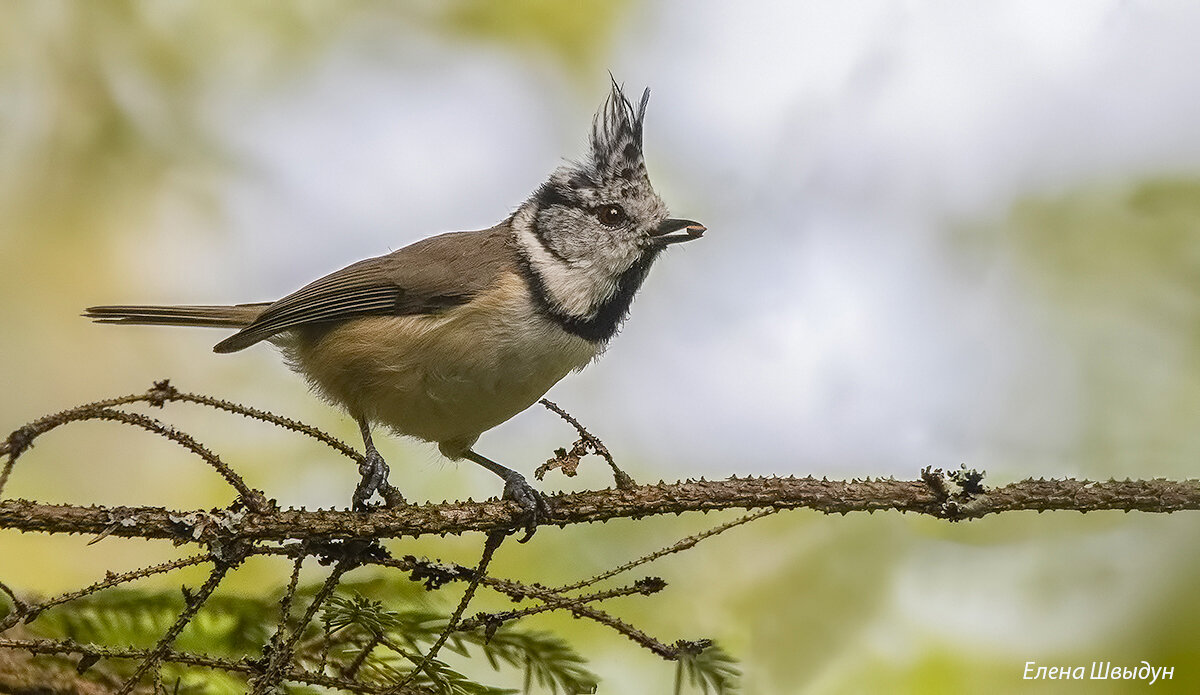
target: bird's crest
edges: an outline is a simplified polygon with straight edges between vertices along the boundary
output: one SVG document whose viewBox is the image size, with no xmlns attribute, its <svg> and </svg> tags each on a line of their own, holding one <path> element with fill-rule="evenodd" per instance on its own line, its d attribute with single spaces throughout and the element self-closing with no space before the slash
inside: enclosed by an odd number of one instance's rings
<svg viewBox="0 0 1200 695">
<path fill-rule="evenodd" d="M 591 140 L 593 165 L 602 180 L 620 178 L 633 181 L 647 176 L 642 151 L 644 117 L 650 94 L 649 88 L 644 91 L 636 109 L 623 93 L 621 86 L 613 78 L 610 96 L 594 118 Z"/>
</svg>

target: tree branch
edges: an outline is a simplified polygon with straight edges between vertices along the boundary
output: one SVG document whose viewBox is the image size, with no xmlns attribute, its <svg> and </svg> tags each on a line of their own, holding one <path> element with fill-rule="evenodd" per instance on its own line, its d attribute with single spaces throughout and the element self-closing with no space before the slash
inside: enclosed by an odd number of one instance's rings
<svg viewBox="0 0 1200 695">
<path fill-rule="evenodd" d="M 280 509 L 263 493 L 250 487 L 212 451 L 187 434 L 147 416 L 117 409 L 137 403 L 157 408 L 176 401 L 205 405 L 311 436 L 355 461 L 362 458 L 352 448 L 315 428 L 267 412 L 205 396 L 181 393 L 162 380 L 145 392 L 79 406 L 29 422 L 0 442 L 0 493 L 16 462 L 39 437 L 75 421 L 100 420 L 135 426 L 182 445 L 225 477 L 237 499 L 224 509 L 182 511 L 158 507 L 56 505 L 21 499 L 0 500 L 0 530 L 93 534 L 94 542 L 109 535 L 200 544 L 203 554 L 107 577 L 82 589 L 39 603 L 25 602 L 1 582 L 0 590 L 11 604 L 0 632 L 35 621 L 43 611 L 140 578 L 206 562 L 214 563 L 208 582 L 196 593 L 185 590 L 185 607 L 151 650 L 77 644 L 69 639 L 49 640 L 0 639 L 0 652 L 16 648 L 39 654 L 80 655 L 80 674 L 100 659 L 135 659 L 139 662 L 122 690 L 128 693 L 147 674 L 161 687 L 160 661 L 242 674 L 256 693 L 286 682 L 326 685 L 357 693 L 424 692 L 427 685 L 444 690 L 453 679 L 466 679 L 436 659 L 439 648 L 468 628 L 487 645 L 510 620 L 539 613 L 561 611 L 607 626 L 663 658 L 681 662 L 679 673 L 699 673 L 722 694 L 737 674 L 729 657 L 706 640 L 662 641 L 595 605 L 618 596 L 651 595 L 666 586 L 658 577 L 643 577 L 629 586 L 577 595 L 573 593 L 662 557 L 691 548 L 704 539 L 783 509 L 807 508 L 828 514 L 883 510 L 920 513 L 956 522 L 1016 510 L 1134 511 L 1165 512 L 1200 509 L 1200 481 L 1141 480 L 1137 481 L 1025 480 L 993 489 L 984 488 L 981 471 L 924 469 L 917 480 L 871 479 L 845 481 L 791 477 L 734 477 L 719 481 L 693 480 L 637 486 L 613 464 L 602 443 L 553 403 L 545 403 L 575 427 L 580 437 L 569 452 L 564 449 L 540 471 L 560 466 L 570 476 L 583 455 L 598 453 L 613 465 L 617 489 L 556 494 L 548 499 L 552 512 L 546 524 L 560 525 L 736 508 L 755 511 L 559 589 L 486 575 L 489 559 L 506 532 L 524 525 L 523 511 L 516 503 L 496 500 L 401 506 L 364 511 Z M 253 554 L 291 557 L 292 569 L 273 636 L 261 649 L 262 658 L 227 659 L 176 652 L 171 645 L 231 569 Z M 396 568 L 433 590 L 450 581 L 467 581 L 468 588 L 425 654 L 409 653 L 388 636 L 403 627 L 396 614 L 371 601 L 353 603 L 334 595 L 345 572 L 362 564 Z M 389 555 L 377 538 L 488 532 L 489 542 L 476 568 Z M 308 556 L 335 567 L 299 619 L 290 618 L 302 564 Z M 482 613 L 459 624 L 477 587 L 493 589 L 524 605 L 499 613 Z M 573 666 L 579 659 L 555 646 L 560 658 L 555 677 L 576 689 L 594 681 L 594 676 Z M 339 647 L 353 646 L 349 660 L 326 661 L 334 642 L 330 614 L 348 627 Z M 326 611 L 324 640 L 318 658 L 303 641 L 318 611 Z M 371 655 L 376 645 L 387 648 L 418 666 L 401 669 Z M 519 649 L 528 672 L 533 647 Z"/>
<path fill-rule="evenodd" d="M 550 499 L 556 525 L 732 508 L 807 508 L 826 513 L 887 510 L 922 513 L 949 520 L 962 520 L 1015 510 L 1136 511 L 1165 513 L 1200 509 L 1200 481 L 1142 480 L 1129 481 L 1026 480 L 979 492 L 952 491 L 926 480 L 871 479 L 847 481 L 786 477 L 736 477 L 718 481 L 694 480 L 554 495 Z M 0 528 L 51 533 L 82 533 L 206 542 L 232 537 L 243 541 L 360 537 L 378 538 L 502 530 L 515 527 L 522 512 L 515 503 L 492 500 L 419 505 L 365 512 L 294 509 L 259 512 L 232 510 L 180 512 L 158 507 L 120 507 L 53 505 L 17 499 L 0 501 Z"/>
</svg>

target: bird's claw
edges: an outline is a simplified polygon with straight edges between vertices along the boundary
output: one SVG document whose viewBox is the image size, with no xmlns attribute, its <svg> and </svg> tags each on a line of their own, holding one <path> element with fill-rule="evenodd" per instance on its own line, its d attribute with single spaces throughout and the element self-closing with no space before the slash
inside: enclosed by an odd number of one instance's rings
<svg viewBox="0 0 1200 695">
<path fill-rule="evenodd" d="M 361 479 L 355 490 L 353 498 L 353 510 L 358 511 L 367 511 L 372 507 L 367 502 L 377 491 L 384 500 L 384 506 L 391 508 L 401 506 L 406 502 L 400 491 L 388 482 L 389 467 L 380 454 L 372 448 L 368 450 L 359 466 Z"/>
<path fill-rule="evenodd" d="M 522 508 L 520 523 L 513 531 L 523 527 L 525 534 L 518 542 L 525 543 L 530 539 L 536 530 L 538 525 L 547 521 L 551 515 L 551 509 L 546 497 L 536 489 L 521 475 L 513 470 L 505 478 L 505 485 L 502 499 L 514 501 Z"/>
</svg>

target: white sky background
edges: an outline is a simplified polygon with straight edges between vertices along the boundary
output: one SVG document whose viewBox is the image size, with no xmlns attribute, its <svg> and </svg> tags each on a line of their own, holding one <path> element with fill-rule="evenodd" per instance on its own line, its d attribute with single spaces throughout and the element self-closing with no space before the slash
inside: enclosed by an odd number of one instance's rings
<svg viewBox="0 0 1200 695">
<path fill-rule="evenodd" d="M 624 330 L 602 360 L 549 393 L 602 437 L 615 453 L 650 458 L 665 479 L 680 473 L 912 474 L 923 465 L 982 467 L 1000 478 L 1071 473 L 1079 392 L 1072 355 L 1046 332 L 1051 321 L 1015 265 L 1000 254 L 970 262 L 949 245 L 954 223 L 1000 218 L 1018 196 L 1157 173 L 1200 172 L 1200 4 L 1111 2 L 1064 3 L 667 3 L 648 5 L 627 18 L 610 69 L 632 91 L 652 87 L 645 146 L 650 175 L 675 215 L 699 219 L 711 228 L 704 239 L 667 252 L 639 296 Z M 565 80 L 509 53 L 364 27 L 354 29 L 318 68 L 275 92 L 218 95 L 210 117 L 246 167 L 224 192 L 225 247 L 195 250 L 226 262 L 187 281 L 192 296 L 180 297 L 178 272 L 155 281 L 172 300 L 202 302 L 271 300 L 346 264 L 446 230 L 486 228 L 508 215 L 561 161 L 583 155 L 591 115 L 607 92 L 607 74 L 585 95 Z M 570 435 L 546 413 L 531 411 L 483 436 L 479 450 L 510 464 L 562 444 Z M 187 234 L 185 221 L 172 220 L 160 244 L 177 246 Z"/>
</svg>

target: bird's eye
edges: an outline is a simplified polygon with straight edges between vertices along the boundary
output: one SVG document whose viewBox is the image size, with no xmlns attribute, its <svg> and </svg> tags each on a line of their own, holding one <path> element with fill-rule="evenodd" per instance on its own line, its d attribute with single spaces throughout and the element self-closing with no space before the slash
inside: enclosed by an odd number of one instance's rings
<svg viewBox="0 0 1200 695">
<path fill-rule="evenodd" d="M 596 211 L 596 216 L 601 223 L 607 226 L 616 226 L 626 221 L 627 217 L 625 211 L 618 205 L 610 204 L 599 207 Z"/>
</svg>

